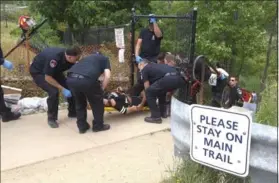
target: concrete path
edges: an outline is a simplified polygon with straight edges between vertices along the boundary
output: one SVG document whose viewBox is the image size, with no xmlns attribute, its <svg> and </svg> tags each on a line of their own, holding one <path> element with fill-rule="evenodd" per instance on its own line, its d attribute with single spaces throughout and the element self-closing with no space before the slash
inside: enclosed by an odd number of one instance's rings
<svg viewBox="0 0 279 183">
<path fill-rule="evenodd" d="M 8 123 L 1 123 L 1 182 L 5 183 L 65 183 L 78 182 L 85 183 L 99 182 L 101 183 L 112 182 L 118 183 L 122 182 L 141 183 L 155 183 L 161 180 L 164 172 L 173 163 L 173 146 L 171 134 L 168 130 L 169 126 L 168 118 L 161 124 L 152 124 L 144 123 L 143 118 L 149 113 L 133 114 L 124 117 L 116 112 L 105 115 L 105 121 L 111 125 L 111 130 L 97 133 L 90 131 L 82 135 L 79 134 L 74 119 L 69 119 L 66 117 L 67 111 L 60 111 L 59 116 L 60 128 L 54 129 L 49 128 L 46 123 L 46 113 L 38 114 L 27 116 L 23 116 L 21 120 Z M 89 121 L 92 121 L 92 115 L 89 115 Z"/>
</svg>

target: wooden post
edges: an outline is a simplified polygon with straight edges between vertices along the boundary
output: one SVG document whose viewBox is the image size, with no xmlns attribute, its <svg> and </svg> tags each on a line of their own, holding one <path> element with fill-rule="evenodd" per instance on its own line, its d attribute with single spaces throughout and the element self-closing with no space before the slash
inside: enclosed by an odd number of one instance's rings
<svg viewBox="0 0 279 183">
<path fill-rule="evenodd" d="M 26 46 L 27 56 L 27 63 L 26 61 L 27 64 L 26 69 L 26 73 L 29 73 L 30 59 L 29 48 L 30 50 L 29 39 L 29 33 L 30 32 L 26 33 L 26 38 L 27 38 L 25 42 Z"/>
</svg>

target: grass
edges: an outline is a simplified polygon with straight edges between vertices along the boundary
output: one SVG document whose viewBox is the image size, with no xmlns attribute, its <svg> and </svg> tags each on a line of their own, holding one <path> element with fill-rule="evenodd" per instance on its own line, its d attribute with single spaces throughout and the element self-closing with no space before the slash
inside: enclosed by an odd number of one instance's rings
<svg viewBox="0 0 279 183">
<path fill-rule="evenodd" d="M 6 77 L 15 77 L 17 78 L 23 76 L 27 72 L 21 71 L 21 68 L 24 67 L 25 71 L 27 71 L 27 67 L 29 62 L 32 60 L 35 55 L 33 52 L 29 51 L 21 45 L 20 47 L 13 51 L 6 59 L 12 62 L 13 62 L 15 69 L 12 71 L 8 71 L 4 69 L 1 69 L 1 77 L 5 76 Z M 19 38 L 19 35 L 11 35 L 10 33 L 16 29 L 18 29 L 17 25 L 16 23 L 8 22 L 8 26 L 6 28 L 5 24 L 6 24 L 3 20 L 1 23 L 1 45 L 4 55 L 9 51 L 16 45 Z M 28 53 L 29 55 L 29 60 L 28 57 Z"/>
<path fill-rule="evenodd" d="M 196 163 L 189 159 L 186 159 L 178 165 L 175 169 L 170 171 L 170 177 L 162 181 L 161 183 L 250 183 L 250 177 L 244 178 L 237 177 L 223 172 L 221 172 L 213 169 Z"/>
<path fill-rule="evenodd" d="M 278 126 L 278 97 L 277 93 L 278 83 L 275 79 L 269 79 L 266 86 L 265 90 L 261 93 L 262 98 L 260 103 L 259 105 L 259 109 L 256 115 L 256 121 L 259 123 L 274 126 Z"/>
</svg>

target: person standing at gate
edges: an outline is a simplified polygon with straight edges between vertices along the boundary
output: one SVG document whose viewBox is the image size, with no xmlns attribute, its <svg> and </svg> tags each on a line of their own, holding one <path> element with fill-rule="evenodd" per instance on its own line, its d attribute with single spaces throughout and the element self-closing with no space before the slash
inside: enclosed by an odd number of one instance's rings
<svg viewBox="0 0 279 183">
<path fill-rule="evenodd" d="M 149 23 L 149 24 L 148 28 L 143 28 L 140 33 L 139 37 L 136 44 L 135 53 L 136 62 L 138 63 L 144 59 L 146 59 L 151 62 L 156 63 L 157 63 L 157 58 L 160 52 L 160 49 L 161 41 L 163 38 L 163 34 L 159 27 L 153 14 L 150 14 L 150 18 L 148 19 Z M 140 95 L 144 88 L 143 83 L 140 78 L 141 78 L 141 74 L 138 70 L 137 75 L 137 82 L 134 88 L 134 95 Z"/>
<path fill-rule="evenodd" d="M 104 110 L 103 95 L 104 91 L 108 84 L 110 79 L 111 71 L 110 62 L 108 58 L 103 55 L 99 53 L 100 54 L 92 54 L 88 56 L 83 58 L 80 62 L 75 65 L 69 70 L 67 79 L 67 83 L 75 98 L 76 105 L 77 119 L 77 125 L 80 134 L 85 133 L 90 127 L 87 121 L 87 99 L 91 107 L 94 119 L 92 128 L 93 132 L 105 131 L 110 129 L 110 124 L 104 124 Z M 102 83 L 98 80 L 101 75 L 105 76 L 104 77 Z"/>
<path fill-rule="evenodd" d="M 155 15 L 151 14 L 150 13 L 149 24 L 148 28 L 145 28 L 141 30 L 136 46 L 135 51 L 136 61 L 137 63 L 141 61 L 142 59 L 146 59 L 150 61 L 151 62 L 157 63 L 157 56 L 158 56 L 160 52 L 161 40 L 163 39 L 163 35 L 156 21 L 156 18 L 152 17 Z"/>
<path fill-rule="evenodd" d="M 71 93 L 66 84 L 66 79 L 63 73 L 69 69 L 79 60 L 81 53 L 80 47 L 75 46 L 67 49 L 61 48 L 47 48 L 45 49 L 37 55 L 35 57 L 30 67 L 30 73 L 36 85 L 48 93 L 47 103 L 48 107 L 48 111 L 47 113 L 48 119 L 48 123 L 51 128 L 58 128 L 59 126 L 57 122 L 58 116 L 59 95 L 59 91 L 62 91 L 63 95 L 67 98 L 68 102 L 68 117 L 76 117 L 76 113 L 74 100 Z"/>
<path fill-rule="evenodd" d="M 2 122 L 8 122 L 10 121 L 19 119 L 21 115 L 21 113 L 15 112 L 11 112 L 11 109 L 6 106 L 4 99 L 4 94 L 3 90 L 1 86 L 1 80 L 0 82 L 0 114 L 2 117 Z M 9 70 L 12 70 L 13 68 L 13 64 L 9 61 L 4 59 L 2 49 L 0 45 L 0 65 L 1 65 L 5 68 Z"/>
<path fill-rule="evenodd" d="M 162 119 L 167 117 L 165 108 L 166 106 L 166 93 L 177 89 L 185 85 L 185 80 L 182 75 L 178 72 L 176 68 L 169 66 L 165 64 L 159 64 L 151 63 L 145 59 L 140 62 L 138 66 L 142 74 L 142 80 L 144 83 L 145 92 L 146 96 L 146 100 L 151 112 L 151 117 L 145 117 L 144 121 L 151 123 L 162 123 Z M 159 107 L 157 106 L 156 101 L 157 97 L 159 100 Z"/>
</svg>

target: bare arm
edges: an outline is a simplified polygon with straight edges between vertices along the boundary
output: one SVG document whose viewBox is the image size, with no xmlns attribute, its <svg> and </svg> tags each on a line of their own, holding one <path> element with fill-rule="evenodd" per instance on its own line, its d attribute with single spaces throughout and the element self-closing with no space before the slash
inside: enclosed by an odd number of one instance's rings
<svg viewBox="0 0 279 183">
<path fill-rule="evenodd" d="M 141 103 L 137 106 L 140 108 L 142 108 L 146 102 L 146 98 L 145 91 L 143 91 L 141 92 L 142 98 Z"/>
<path fill-rule="evenodd" d="M 104 72 L 104 78 L 102 84 L 102 88 L 104 91 L 107 86 L 109 82 L 111 74 L 111 71 L 109 69 L 105 69 Z"/>
<path fill-rule="evenodd" d="M 45 75 L 45 79 L 48 83 L 57 88 L 60 90 L 63 90 L 65 88 L 61 86 L 53 77 L 49 75 Z"/>
<path fill-rule="evenodd" d="M 137 41 L 136 47 L 135 50 L 135 56 L 139 56 L 140 50 L 142 44 L 142 40 L 140 37 Z"/>
<path fill-rule="evenodd" d="M 154 32 L 157 38 L 161 38 L 162 37 L 162 33 L 157 23 L 155 22 L 154 24 L 153 22 Z"/>
</svg>

